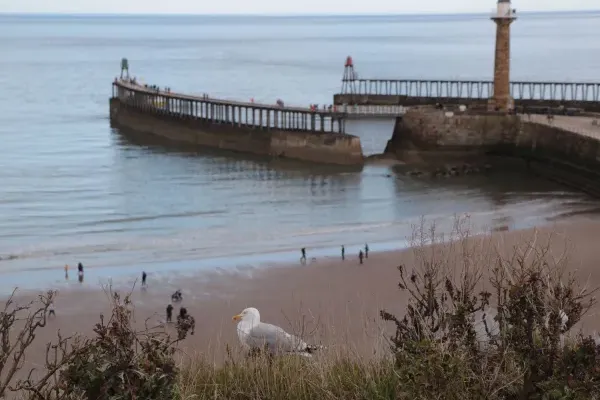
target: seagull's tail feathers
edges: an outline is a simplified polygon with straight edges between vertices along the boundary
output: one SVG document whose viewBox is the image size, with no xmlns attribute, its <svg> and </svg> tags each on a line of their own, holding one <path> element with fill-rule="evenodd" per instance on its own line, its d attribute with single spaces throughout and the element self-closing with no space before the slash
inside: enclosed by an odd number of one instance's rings
<svg viewBox="0 0 600 400">
<path fill-rule="evenodd" d="M 318 345 L 306 345 L 306 347 L 302 348 L 299 349 L 291 353 L 307 358 L 311 358 L 313 357 L 313 353 L 317 352 L 317 351 L 326 349 L 326 347 Z"/>
<path fill-rule="evenodd" d="M 307 345 L 306 349 L 304 351 L 307 353 L 311 354 L 315 352 L 324 350 L 327 348 L 321 345 Z"/>
</svg>

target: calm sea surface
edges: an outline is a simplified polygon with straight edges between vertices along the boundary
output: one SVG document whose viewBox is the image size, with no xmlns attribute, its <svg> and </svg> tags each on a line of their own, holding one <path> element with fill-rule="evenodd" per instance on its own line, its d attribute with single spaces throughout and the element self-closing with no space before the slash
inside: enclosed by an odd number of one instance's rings
<svg viewBox="0 0 600 400">
<path fill-rule="evenodd" d="M 491 177 L 467 177 L 438 181 L 407 178 L 386 167 L 369 166 L 359 173 L 283 161 L 271 162 L 244 156 L 210 152 L 192 153 L 161 146 L 111 130 L 108 118 L 108 97 L 122 57 L 129 58 L 131 72 L 144 81 L 183 91 L 268 102 L 281 98 L 289 104 L 330 103 L 333 94 L 340 89 L 345 56 L 352 55 L 360 77 L 377 77 L 490 79 L 493 64 L 494 24 L 485 16 L 337 17 L 268 18 L 264 17 L 114 17 L 0 16 L 0 286 L 35 285 L 62 280 L 62 265 L 81 261 L 87 266 L 86 281 L 98 277 L 136 275 L 143 269 L 152 272 L 211 269 L 274 261 L 298 261 L 300 247 L 307 246 L 310 254 L 334 254 L 343 242 L 352 253 L 365 241 L 375 250 L 400 245 L 423 214 L 448 228 L 455 214 L 468 213 L 477 226 L 503 225 L 512 229 L 541 224 L 562 215 L 596 208 L 596 203 L 585 196 L 519 171 L 494 172 Z M 523 14 L 513 26 L 513 79 L 593 81 L 600 79 L 600 13 L 576 14 Z M 362 121 L 351 123 L 348 131 L 361 136 L 366 154 L 381 152 L 392 131 L 393 121 Z"/>
</svg>

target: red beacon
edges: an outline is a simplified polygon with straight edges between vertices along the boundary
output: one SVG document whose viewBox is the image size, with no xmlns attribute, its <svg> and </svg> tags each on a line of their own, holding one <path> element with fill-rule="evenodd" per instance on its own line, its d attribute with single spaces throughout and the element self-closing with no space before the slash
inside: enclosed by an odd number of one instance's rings
<svg viewBox="0 0 600 400">
<path fill-rule="evenodd" d="M 353 60 L 351 56 L 347 56 L 345 64 L 345 67 L 353 67 Z"/>
</svg>

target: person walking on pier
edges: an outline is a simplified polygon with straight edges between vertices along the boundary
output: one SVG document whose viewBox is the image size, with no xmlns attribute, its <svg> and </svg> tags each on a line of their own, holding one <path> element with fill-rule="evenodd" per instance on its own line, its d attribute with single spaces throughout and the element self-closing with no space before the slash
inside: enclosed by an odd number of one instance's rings
<svg viewBox="0 0 600 400">
<path fill-rule="evenodd" d="M 362 264 L 363 264 L 363 259 L 364 255 L 362 250 L 360 250 L 359 253 L 359 263 Z"/>
<path fill-rule="evenodd" d="M 343 244 L 341 247 L 341 256 L 342 260 L 345 260 L 345 248 Z"/>
<path fill-rule="evenodd" d="M 367 243 L 365 243 L 365 258 L 368 258 L 369 251 L 369 247 Z"/>
</svg>

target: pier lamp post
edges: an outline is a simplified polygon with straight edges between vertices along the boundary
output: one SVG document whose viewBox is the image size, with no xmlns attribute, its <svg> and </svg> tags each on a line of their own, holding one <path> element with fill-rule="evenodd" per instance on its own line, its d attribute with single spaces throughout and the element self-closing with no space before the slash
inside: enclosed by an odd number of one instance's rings
<svg viewBox="0 0 600 400">
<path fill-rule="evenodd" d="M 495 62 L 494 69 L 493 96 L 489 103 L 489 109 L 505 112 L 513 108 L 513 100 L 510 94 L 510 25 L 516 18 L 516 12 L 512 9 L 510 0 L 498 0 L 497 5 L 497 9 L 491 18 L 496 24 Z"/>
</svg>

